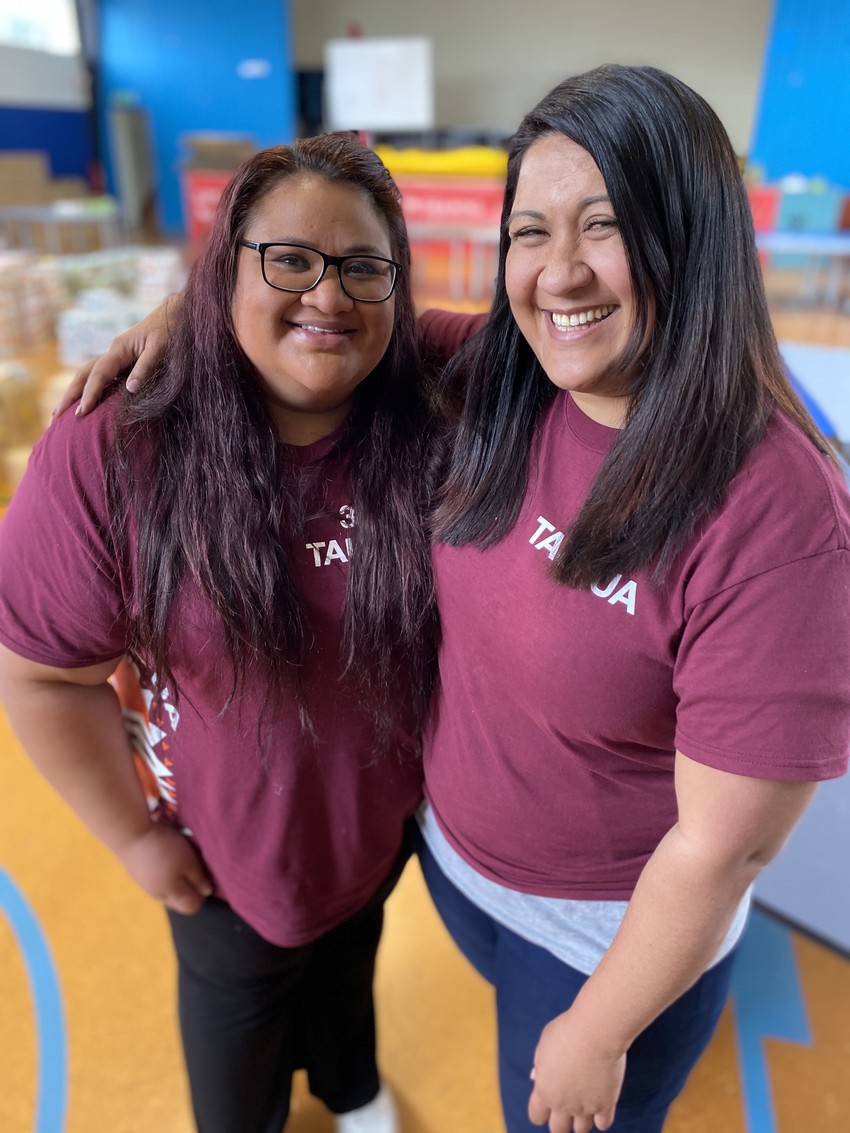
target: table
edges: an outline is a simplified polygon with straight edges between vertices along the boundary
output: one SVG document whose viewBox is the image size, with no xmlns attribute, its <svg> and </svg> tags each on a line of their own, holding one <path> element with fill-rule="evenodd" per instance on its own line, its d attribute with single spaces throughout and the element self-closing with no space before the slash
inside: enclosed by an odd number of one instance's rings
<svg viewBox="0 0 850 1133">
<path fill-rule="evenodd" d="M 820 301 L 837 309 L 842 303 L 847 270 L 850 265 L 850 229 L 836 232 L 822 233 L 791 231 L 756 232 L 756 243 L 759 250 L 773 254 L 791 254 L 805 257 L 810 261 L 806 271 L 801 293 L 803 299 L 815 303 Z M 822 272 L 824 276 L 822 290 L 818 287 Z"/>
<path fill-rule="evenodd" d="M 127 242 L 121 209 L 117 201 L 108 196 L 55 201 L 48 204 L 28 206 L 19 205 L 0 208 L 0 233 L 8 248 L 41 251 L 56 255 L 68 252 L 90 252 L 89 236 L 93 230 L 96 234 L 100 248 L 120 246 Z"/>
</svg>

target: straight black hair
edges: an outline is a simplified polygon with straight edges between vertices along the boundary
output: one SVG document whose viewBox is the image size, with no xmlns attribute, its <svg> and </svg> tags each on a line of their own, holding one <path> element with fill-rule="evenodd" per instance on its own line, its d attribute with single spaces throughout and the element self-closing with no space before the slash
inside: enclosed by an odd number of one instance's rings
<svg viewBox="0 0 850 1133">
<path fill-rule="evenodd" d="M 651 565 L 653 579 L 661 581 L 677 548 L 719 501 L 743 459 L 763 435 L 771 412 L 778 407 L 791 418 L 823 453 L 831 450 L 790 385 L 771 326 L 748 201 L 738 162 L 725 129 L 707 102 L 675 77 L 653 68 L 609 65 L 569 79 L 552 90 L 523 120 L 511 144 L 504 205 L 496 293 L 488 322 L 455 361 L 449 381 L 466 388 L 466 399 L 434 528 L 446 543 L 488 546 L 502 537 L 516 520 L 527 484 L 529 448 L 540 412 L 557 393 L 513 320 L 505 282 L 505 266 L 510 240 L 507 229 L 525 153 L 541 138 L 561 134 L 590 153 L 603 176 L 625 245 L 637 313 L 626 350 L 612 365 L 612 373 L 632 374 L 627 418 L 555 560 L 552 573 L 560 582 L 583 589 L 619 573 Z"/>
</svg>

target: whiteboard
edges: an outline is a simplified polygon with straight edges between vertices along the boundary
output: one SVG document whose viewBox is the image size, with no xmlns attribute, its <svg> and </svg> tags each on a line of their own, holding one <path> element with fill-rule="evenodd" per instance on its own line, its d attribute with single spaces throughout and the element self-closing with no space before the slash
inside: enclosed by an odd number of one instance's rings
<svg viewBox="0 0 850 1133">
<path fill-rule="evenodd" d="M 329 39 L 324 46 L 325 75 L 324 88 L 326 129 L 335 130 L 398 131 L 424 131 L 434 127 L 433 45 L 428 37 Z"/>
<path fill-rule="evenodd" d="M 80 55 L 61 55 L 25 48 L 12 47 L 0 44 L 0 106 L 9 107 L 43 108 L 65 110 L 88 110 L 91 105 L 89 81 Z"/>
</svg>

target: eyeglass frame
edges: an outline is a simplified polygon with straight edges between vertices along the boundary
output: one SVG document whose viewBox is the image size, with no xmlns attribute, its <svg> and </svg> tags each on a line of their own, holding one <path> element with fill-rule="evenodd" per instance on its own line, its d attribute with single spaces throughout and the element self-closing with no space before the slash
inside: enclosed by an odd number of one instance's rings
<svg viewBox="0 0 850 1133">
<path fill-rule="evenodd" d="M 293 294 L 305 294 L 320 286 L 330 265 L 336 267 L 339 284 L 344 294 L 354 302 L 375 303 L 386 302 L 393 294 L 402 270 L 402 265 L 389 258 L 368 253 L 356 253 L 340 256 L 330 255 L 312 246 L 290 241 L 278 241 L 256 242 L 240 238 L 237 244 L 259 252 L 261 259 L 261 272 L 265 283 L 274 289 Z M 270 282 L 265 272 L 265 258 L 266 250 L 271 247 L 293 247 L 312 252 L 321 257 L 323 262 L 322 270 L 315 282 L 306 288 L 286 288 Z M 340 267 L 348 260 L 355 260 L 364 258 L 374 259 L 391 265 L 394 271 L 389 293 L 381 299 L 368 299 L 352 295 L 346 288 Z"/>
</svg>

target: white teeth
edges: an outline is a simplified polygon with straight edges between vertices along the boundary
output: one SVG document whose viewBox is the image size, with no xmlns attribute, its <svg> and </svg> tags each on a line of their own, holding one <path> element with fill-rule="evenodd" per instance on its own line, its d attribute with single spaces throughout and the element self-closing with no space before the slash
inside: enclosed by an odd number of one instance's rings
<svg viewBox="0 0 850 1133">
<path fill-rule="evenodd" d="M 315 333 L 332 334 L 343 333 L 342 328 L 333 328 L 316 326 L 308 324 L 300 324 L 301 328 Z"/>
<path fill-rule="evenodd" d="M 554 326 L 558 329 L 565 329 L 582 325 L 601 320 L 613 312 L 615 308 L 613 305 L 607 305 L 602 307 L 570 315 L 552 312 L 551 316 Z"/>
</svg>

